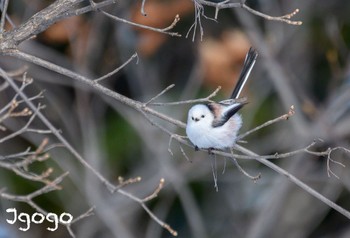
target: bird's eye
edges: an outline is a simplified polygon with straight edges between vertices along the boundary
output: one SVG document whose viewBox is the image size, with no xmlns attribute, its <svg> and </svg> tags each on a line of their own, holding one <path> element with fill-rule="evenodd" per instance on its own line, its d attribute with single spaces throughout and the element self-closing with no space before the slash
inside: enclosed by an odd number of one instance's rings
<svg viewBox="0 0 350 238">
<path fill-rule="evenodd" d="M 204 118 L 205 116 L 206 115 L 201 115 L 201 118 Z"/>
<path fill-rule="evenodd" d="M 194 120 L 194 117 L 191 117 L 192 120 Z"/>
</svg>

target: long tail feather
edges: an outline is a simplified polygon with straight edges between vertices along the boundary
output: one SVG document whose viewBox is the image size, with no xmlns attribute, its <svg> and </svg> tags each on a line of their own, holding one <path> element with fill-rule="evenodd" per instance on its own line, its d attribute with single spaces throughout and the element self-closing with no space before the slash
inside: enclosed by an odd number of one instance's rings
<svg viewBox="0 0 350 238">
<path fill-rule="evenodd" d="M 251 47 L 248 52 L 246 56 L 242 70 L 236 85 L 232 93 L 231 98 L 231 99 L 235 99 L 239 98 L 241 92 L 246 82 L 255 63 L 258 55 L 257 51 Z"/>
</svg>

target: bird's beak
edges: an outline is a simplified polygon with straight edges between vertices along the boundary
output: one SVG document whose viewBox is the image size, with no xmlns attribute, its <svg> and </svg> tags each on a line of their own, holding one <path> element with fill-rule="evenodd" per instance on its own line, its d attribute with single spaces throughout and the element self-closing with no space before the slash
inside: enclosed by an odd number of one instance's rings
<svg viewBox="0 0 350 238">
<path fill-rule="evenodd" d="M 194 119 L 196 123 L 197 122 L 199 121 L 199 118 L 196 118 Z"/>
</svg>

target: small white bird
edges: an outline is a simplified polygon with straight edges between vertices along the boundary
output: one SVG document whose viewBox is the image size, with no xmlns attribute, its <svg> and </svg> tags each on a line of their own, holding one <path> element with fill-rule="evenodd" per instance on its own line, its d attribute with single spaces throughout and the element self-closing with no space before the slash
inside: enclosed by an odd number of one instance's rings
<svg viewBox="0 0 350 238">
<path fill-rule="evenodd" d="M 238 132 L 242 125 L 242 118 L 237 112 L 247 103 L 241 100 L 237 100 L 245 84 L 254 65 L 258 55 L 257 51 L 252 48 L 250 48 L 246 56 L 242 70 L 236 85 L 229 100 L 222 101 L 218 103 L 199 104 L 195 105 L 189 110 L 186 129 L 186 133 L 191 142 L 195 145 L 195 149 L 221 149 L 232 148 L 236 141 Z"/>
</svg>

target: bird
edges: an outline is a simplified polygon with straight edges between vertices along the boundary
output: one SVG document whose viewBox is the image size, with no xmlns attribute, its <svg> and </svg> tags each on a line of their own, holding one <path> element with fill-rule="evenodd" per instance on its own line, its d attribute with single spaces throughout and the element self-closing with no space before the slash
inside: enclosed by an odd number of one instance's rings
<svg viewBox="0 0 350 238">
<path fill-rule="evenodd" d="M 208 149 L 209 153 L 212 149 L 222 150 L 233 147 L 236 142 L 238 133 L 242 125 L 242 117 L 238 112 L 243 106 L 247 104 L 246 100 L 239 97 L 255 63 L 259 53 L 253 48 L 251 46 L 246 55 L 242 70 L 230 98 L 219 102 L 212 102 L 204 104 L 197 104 L 191 107 L 188 113 L 186 132 L 187 136 L 194 146 L 195 150 L 204 149 Z"/>
</svg>

